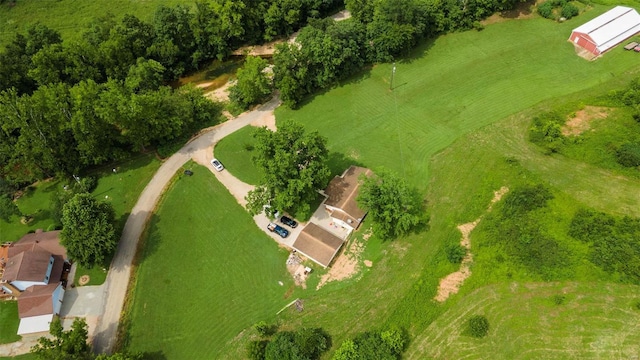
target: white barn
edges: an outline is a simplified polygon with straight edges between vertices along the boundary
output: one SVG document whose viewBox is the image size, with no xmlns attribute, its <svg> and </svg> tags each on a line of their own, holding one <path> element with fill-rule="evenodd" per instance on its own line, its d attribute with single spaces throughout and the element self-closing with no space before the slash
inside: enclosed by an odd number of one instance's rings
<svg viewBox="0 0 640 360">
<path fill-rule="evenodd" d="M 574 45 L 589 52 L 594 56 L 598 56 L 620 43 L 640 32 L 640 14 L 634 9 L 622 6 L 617 6 L 609 11 L 574 29 L 569 39 Z"/>
</svg>

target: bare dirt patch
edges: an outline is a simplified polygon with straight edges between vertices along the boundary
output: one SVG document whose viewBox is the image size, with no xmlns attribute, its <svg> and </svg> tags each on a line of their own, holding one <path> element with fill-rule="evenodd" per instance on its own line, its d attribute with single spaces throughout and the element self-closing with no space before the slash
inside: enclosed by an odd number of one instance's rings
<svg viewBox="0 0 640 360">
<path fill-rule="evenodd" d="M 276 124 L 275 116 L 274 112 L 270 112 L 270 113 L 264 115 L 252 122 L 250 125 L 256 127 L 266 127 L 270 130 L 273 131 L 277 131 Z"/>
<path fill-rule="evenodd" d="M 577 111 L 574 116 L 569 116 L 565 124 L 561 129 L 563 136 L 577 136 L 590 129 L 592 120 L 607 118 L 612 109 L 607 107 L 586 106 L 581 110 Z"/>
<path fill-rule="evenodd" d="M 343 250 L 327 273 L 321 277 L 320 281 L 315 290 L 317 290 L 327 283 L 333 281 L 338 281 L 350 278 L 358 272 L 359 268 L 358 264 L 360 257 L 365 245 L 364 243 L 371 235 L 371 231 L 363 235 L 363 242 L 353 241 L 348 248 Z"/>
<path fill-rule="evenodd" d="M 464 282 L 471 274 L 470 266 L 473 261 L 473 256 L 471 252 L 470 234 L 479 223 L 483 217 L 480 217 L 473 222 L 462 224 L 457 227 L 462 235 L 460 245 L 467 249 L 467 253 L 463 259 L 459 270 L 446 276 L 440 280 L 438 291 L 434 299 L 439 302 L 443 302 L 452 294 L 457 293 Z M 508 192 L 508 187 L 501 187 L 500 189 L 494 192 L 494 196 L 487 210 L 487 212 L 491 211 L 493 205 L 501 199 L 501 197 Z"/>
<path fill-rule="evenodd" d="M 236 83 L 233 81 L 229 81 L 220 87 L 214 90 L 205 93 L 204 96 L 210 98 L 211 100 L 223 102 L 229 102 L 229 88 Z M 209 83 L 198 84 L 197 87 L 205 88 L 209 86 Z"/>
</svg>

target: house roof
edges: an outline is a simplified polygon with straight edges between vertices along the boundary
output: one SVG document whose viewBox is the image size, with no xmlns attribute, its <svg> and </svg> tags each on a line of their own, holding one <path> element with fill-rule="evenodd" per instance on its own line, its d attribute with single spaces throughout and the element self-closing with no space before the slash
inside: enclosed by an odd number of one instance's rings
<svg viewBox="0 0 640 360">
<path fill-rule="evenodd" d="M 603 52 L 639 32 L 640 30 L 640 14 L 634 9 L 622 6 L 618 6 L 605 13 L 580 26 L 572 31 L 586 34 L 592 39 L 600 52 Z"/>
<path fill-rule="evenodd" d="M 328 197 L 324 204 L 341 210 L 355 221 L 359 223 L 367 212 L 358 207 L 356 199 L 358 195 L 360 185 L 359 178 L 362 173 L 368 176 L 374 174 L 369 169 L 351 165 L 341 176 L 337 176 L 333 178 L 324 192 Z"/>
<path fill-rule="evenodd" d="M 53 320 L 53 313 L 44 315 L 22 318 L 19 325 L 17 334 L 20 335 L 43 332 L 49 332 L 50 328 L 50 324 Z"/>
<path fill-rule="evenodd" d="M 343 240 L 321 227 L 313 223 L 309 223 L 301 232 L 293 244 L 292 247 L 323 267 L 327 267 L 337 253 L 343 243 Z"/>
<path fill-rule="evenodd" d="M 32 286 L 25 290 L 18 299 L 18 311 L 20 319 L 24 318 L 43 315 L 52 314 L 54 313 L 53 302 L 53 294 L 57 287 L 61 286 L 59 282 L 54 284 Z"/>
<path fill-rule="evenodd" d="M 11 244 L 8 249 L 8 257 L 10 258 L 22 252 L 28 251 L 41 250 L 48 252 L 55 255 L 60 255 L 63 259 L 67 259 L 66 249 L 60 244 L 59 237 L 60 231 L 52 231 L 44 232 L 40 229 L 33 233 L 27 234 L 17 241 Z"/>
<path fill-rule="evenodd" d="M 6 265 L 2 279 L 8 282 L 17 281 L 44 281 L 50 261 L 51 255 L 49 252 L 39 250 L 22 252 L 9 258 Z"/>
</svg>

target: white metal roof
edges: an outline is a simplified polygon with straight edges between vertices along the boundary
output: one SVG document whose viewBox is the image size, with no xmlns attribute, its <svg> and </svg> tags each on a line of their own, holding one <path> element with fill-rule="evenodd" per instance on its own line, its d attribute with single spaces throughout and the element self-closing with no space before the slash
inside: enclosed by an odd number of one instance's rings
<svg viewBox="0 0 640 360">
<path fill-rule="evenodd" d="M 640 14 L 634 9 L 622 6 L 618 6 L 573 30 L 573 31 L 587 34 L 592 38 L 601 53 L 639 32 L 640 30 Z"/>
<path fill-rule="evenodd" d="M 54 315 L 52 314 L 45 315 L 35 316 L 23 318 L 20 321 L 19 327 L 17 333 L 18 335 L 22 335 L 26 334 L 44 332 L 48 332 Z"/>
</svg>

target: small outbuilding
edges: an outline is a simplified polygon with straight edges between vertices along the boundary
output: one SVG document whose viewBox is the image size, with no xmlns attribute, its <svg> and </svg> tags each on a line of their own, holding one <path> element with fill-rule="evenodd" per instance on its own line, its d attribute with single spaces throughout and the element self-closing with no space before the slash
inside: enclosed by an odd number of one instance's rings
<svg viewBox="0 0 640 360">
<path fill-rule="evenodd" d="M 640 15 L 635 9 L 622 6 L 617 6 L 609 11 L 574 29 L 569 39 L 579 51 L 586 52 L 593 57 L 599 56 L 616 45 L 622 42 L 640 32 Z"/>
</svg>

